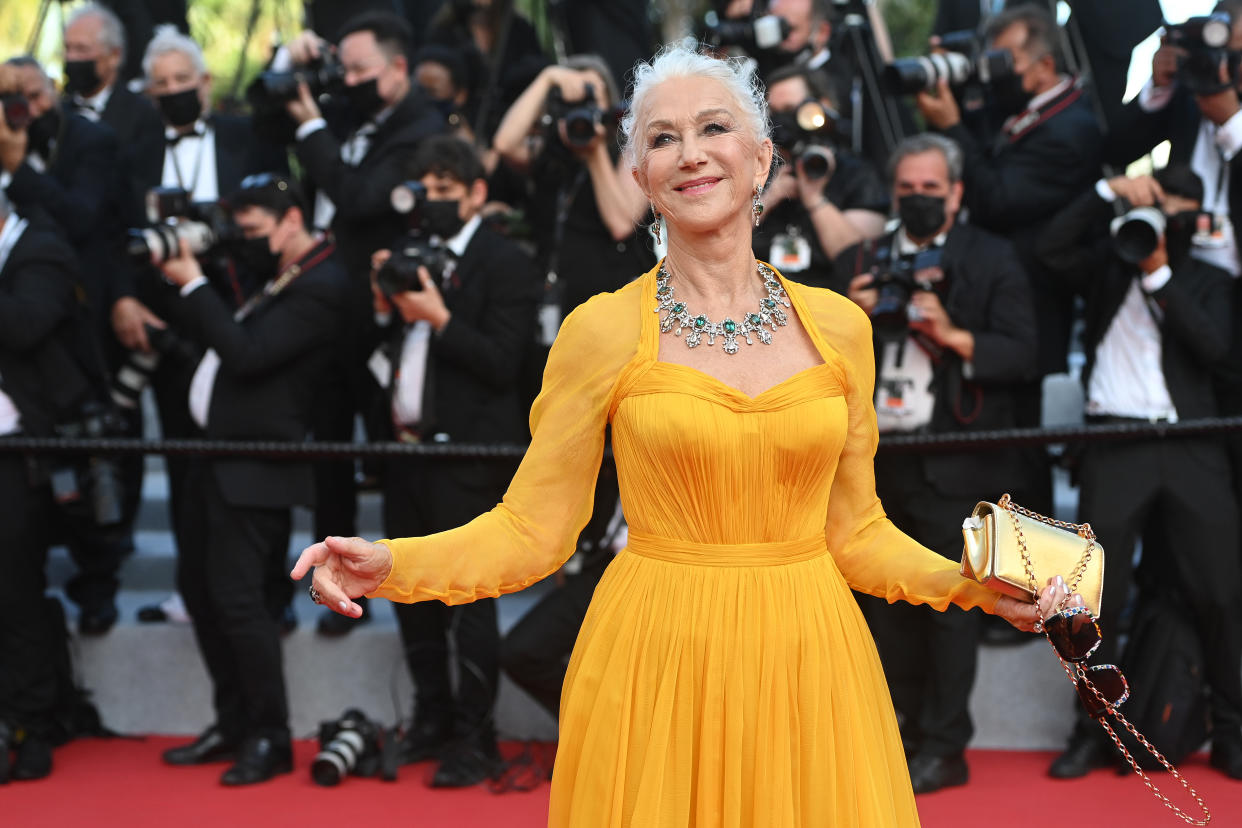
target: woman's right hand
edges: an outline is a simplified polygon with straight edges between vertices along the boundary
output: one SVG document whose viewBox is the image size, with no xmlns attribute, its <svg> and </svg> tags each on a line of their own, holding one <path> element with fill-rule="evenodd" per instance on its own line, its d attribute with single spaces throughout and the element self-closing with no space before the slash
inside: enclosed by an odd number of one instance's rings
<svg viewBox="0 0 1242 828">
<path fill-rule="evenodd" d="M 393 566 L 391 550 L 384 544 L 370 542 L 358 537 L 347 538 L 331 536 L 304 549 L 291 572 L 293 580 L 300 580 L 314 567 L 312 586 L 320 595 L 320 603 L 343 615 L 356 618 L 362 615 L 362 607 L 350 600 L 375 591 L 385 581 Z"/>
</svg>

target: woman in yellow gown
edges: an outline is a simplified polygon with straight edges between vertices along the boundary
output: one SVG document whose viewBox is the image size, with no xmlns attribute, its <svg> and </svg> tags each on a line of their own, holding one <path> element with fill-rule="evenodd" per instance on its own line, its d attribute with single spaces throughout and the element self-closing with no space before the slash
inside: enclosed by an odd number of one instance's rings
<svg viewBox="0 0 1242 828">
<path fill-rule="evenodd" d="M 936 606 L 983 607 L 1028 630 L 1039 616 L 1036 607 L 998 596 L 959 576 L 956 566 L 912 541 L 887 521 L 874 489 L 873 351 L 869 319 L 844 296 L 791 283 L 752 258 L 749 226 L 773 156 L 761 91 L 745 67 L 672 46 L 637 70 L 632 110 L 624 126 L 637 182 L 664 220 L 670 252 L 660 266 L 619 291 L 594 297 L 566 319 L 556 340 L 531 418 L 532 443 L 501 505 L 463 527 L 431 536 L 379 542 L 330 538 L 305 550 L 292 574 L 298 579 L 316 566 L 311 596 L 350 616 L 359 611 L 351 599 L 365 593 L 398 601 L 440 600 L 451 604 L 516 591 L 553 573 L 570 554 L 591 512 L 593 485 L 609 424 L 630 536 L 597 588 L 565 678 L 549 825 L 672 828 L 911 826 L 919 823 L 884 673 L 850 590 Z"/>
</svg>

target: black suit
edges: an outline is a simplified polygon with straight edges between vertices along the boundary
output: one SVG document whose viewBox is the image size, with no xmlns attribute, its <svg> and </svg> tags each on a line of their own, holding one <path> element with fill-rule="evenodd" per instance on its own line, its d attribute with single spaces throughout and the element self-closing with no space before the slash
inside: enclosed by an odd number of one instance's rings
<svg viewBox="0 0 1242 828">
<path fill-rule="evenodd" d="M 1095 660 L 1109 663 L 1116 657 L 1119 623 L 1130 589 L 1135 539 L 1155 514 L 1168 537 L 1144 544 L 1144 569 L 1179 587 L 1194 613 L 1206 657 L 1206 678 L 1211 688 L 1214 728 L 1237 737 L 1242 720 L 1242 623 L 1237 610 L 1242 597 L 1242 563 L 1238 556 L 1238 513 L 1230 491 L 1230 469 L 1226 451 L 1217 439 L 1187 438 L 1145 442 L 1089 444 L 1079 461 L 1080 518 L 1090 521 L 1106 550 L 1103 605 L 1099 621 L 1104 640 Z M 1172 279 L 1149 296 L 1161 337 L 1162 375 L 1179 420 L 1216 416 L 1218 412 L 1213 385 L 1213 365 L 1228 352 L 1233 315 L 1233 283 L 1227 272 L 1188 256 L 1172 262 Z M 1139 271 L 1113 255 L 1107 237 L 1098 233 L 1112 215 L 1112 208 L 1093 191 L 1083 194 L 1048 225 L 1041 243 L 1042 256 L 1076 282 L 1086 302 L 1084 345 L 1088 358 L 1082 379 L 1089 390 L 1098 351 Z"/>
<path fill-rule="evenodd" d="M 973 225 L 956 223 L 947 235 L 941 264 L 948 286 L 941 301 L 953 325 L 971 332 L 975 348 L 969 366 L 948 348 L 933 362 L 932 385 L 934 400 L 928 431 L 936 433 L 1010 428 L 1015 425 L 1019 382 L 1033 375 L 1036 346 L 1036 324 L 1028 280 L 1010 243 Z M 982 615 L 951 607 L 945 613 L 859 596 L 880 651 L 908 749 L 937 758 L 960 755 L 974 732 L 967 705 L 975 674 Z M 1013 485 L 1024 469 L 1017 450 L 999 450 L 985 454 L 919 454 L 881 453 L 876 460 L 876 486 L 890 519 L 910 535 L 949 559 L 961 558 L 961 535 L 955 520 L 967 516 L 978 500 L 993 499 Z M 866 273 L 871 267 L 871 250 L 892 244 L 892 235 L 844 252 L 836 265 L 841 273 Z M 906 349 L 918 347 L 907 340 Z"/>
<path fill-rule="evenodd" d="M 187 532 L 179 541 L 177 584 L 192 617 L 199 646 L 213 683 L 217 724 L 230 739 L 263 736 L 287 741 L 288 712 L 282 670 L 276 605 L 288 599 L 287 560 L 291 505 L 309 502 L 313 491 L 308 464 L 249 458 L 194 460 L 188 470 L 181 522 Z M 323 242 L 301 259 L 307 270 L 238 323 L 232 310 L 210 289 L 202 286 L 180 300 L 178 322 L 185 334 L 219 354 L 220 366 L 212 388 L 205 432 L 206 438 L 301 442 L 309 437 L 314 381 L 340 322 L 339 309 L 344 290 L 344 275 Z"/>
<path fill-rule="evenodd" d="M 0 387 L 20 413 L 20 434 L 50 437 L 54 425 L 74 417 L 92 389 L 72 356 L 71 336 L 76 317 L 75 261 L 59 236 L 28 226 L 0 270 Z M 23 454 L 0 453 L 0 499 L 5 504 L 0 521 L 0 654 L 0 720 L 26 728 L 35 737 L 48 739 L 52 726 L 51 713 L 57 701 L 56 663 L 69 655 L 63 651 L 63 634 L 54 630 L 45 605 L 45 569 L 52 502 L 45 469 Z"/>
<path fill-rule="evenodd" d="M 452 318 L 431 340 L 427 361 L 420 422 L 414 425 L 423 437 L 464 442 L 521 442 L 529 438 L 518 386 L 518 371 L 534 332 L 536 297 L 541 281 L 531 261 L 515 244 L 481 226 L 476 230 L 443 293 Z M 416 690 L 419 717 L 456 727 L 458 736 L 494 741 L 490 718 L 498 682 L 498 633 L 494 600 L 484 600 L 451 608 L 437 602 L 395 605 Z M 424 535 L 466 523 L 498 503 L 514 470 L 512 465 L 473 461 L 428 464 L 394 459 L 386 470 L 384 484 L 385 529 L 389 537 Z M 461 670 L 458 692 L 452 692 L 446 636 L 453 629 L 458 657 L 474 667 Z M 405 326 L 395 325 L 388 352 L 399 356 Z"/>
<path fill-rule="evenodd" d="M 342 160 L 342 140 L 348 138 L 343 129 L 318 129 L 297 145 L 297 154 L 313 187 L 324 192 L 336 206 L 331 226 L 350 284 L 343 312 L 348 320 L 331 366 L 325 374 L 322 392 L 326 404 L 318 409 L 314 435 L 321 440 L 352 440 L 357 411 L 369 412 L 379 405 L 379 391 L 365 371 L 366 345 L 373 327 L 369 279 L 370 257 L 375 250 L 390 248 L 407 228 L 407 218 L 392 210 L 390 199 L 392 189 L 408 177 L 406 167 L 420 142 L 426 137 L 446 130 L 444 119 L 427 105 L 420 91 L 412 90 L 376 129 L 361 160 L 354 166 Z M 354 489 L 354 464 L 347 462 L 316 465 L 317 507 L 314 535 L 355 535 L 356 503 Z"/>
</svg>

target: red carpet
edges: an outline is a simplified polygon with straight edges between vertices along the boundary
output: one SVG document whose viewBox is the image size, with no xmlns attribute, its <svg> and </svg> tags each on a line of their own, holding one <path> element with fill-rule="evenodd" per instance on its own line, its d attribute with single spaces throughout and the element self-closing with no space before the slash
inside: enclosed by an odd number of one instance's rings
<svg viewBox="0 0 1242 828">
<path fill-rule="evenodd" d="M 351 778 L 335 789 L 313 785 L 307 771 L 315 748 L 311 742 L 298 743 L 296 772 L 266 784 L 242 789 L 224 789 L 216 781 L 224 766 L 165 768 L 158 759 L 160 751 L 182 740 L 155 737 L 145 740 L 81 740 L 57 751 L 55 771 L 49 779 L 0 786 L 0 825 L 19 827 L 162 828 L 169 826 L 260 826 L 264 828 L 387 825 L 463 828 L 539 828 L 546 821 L 547 784 L 531 792 L 496 795 L 481 787 L 463 791 L 431 791 L 424 786 L 431 765 L 406 766 L 396 783 Z M 1050 754 L 975 750 L 969 755 L 973 776 L 970 785 L 919 798 L 925 828 L 1047 828 L 1054 825 L 1082 828 L 1173 826 L 1181 824 L 1134 778 L 1123 778 L 1103 769 L 1075 782 L 1055 783 L 1043 776 Z M 1187 764 L 1187 775 L 1213 809 L 1213 826 L 1242 826 L 1242 782 L 1230 781 L 1199 758 Z M 1161 774 L 1156 784 L 1174 782 Z"/>
</svg>

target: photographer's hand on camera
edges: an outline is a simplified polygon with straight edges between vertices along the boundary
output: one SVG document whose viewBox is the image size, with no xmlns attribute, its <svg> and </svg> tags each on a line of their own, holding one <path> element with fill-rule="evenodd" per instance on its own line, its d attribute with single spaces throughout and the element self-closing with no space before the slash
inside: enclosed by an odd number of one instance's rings
<svg viewBox="0 0 1242 828">
<path fill-rule="evenodd" d="M 970 332 L 954 325 L 937 294 L 927 290 L 916 290 L 911 296 L 910 303 L 911 311 L 910 330 L 923 333 L 939 345 L 957 352 L 966 361 L 971 361 L 974 353 L 974 337 Z"/>
<path fill-rule="evenodd" d="M 436 332 L 444 328 L 451 316 L 440 291 L 426 268 L 419 266 L 418 273 L 423 289 L 416 291 L 406 291 L 386 297 L 396 309 L 407 324 L 422 321 L 428 321 Z"/>
<path fill-rule="evenodd" d="M 947 80 L 941 79 L 934 94 L 926 91 L 919 92 L 916 97 L 917 106 L 929 126 L 941 131 L 947 130 L 960 123 L 961 119 L 960 109 Z"/>
<path fill-rule="evenodd" d="M 1162 40 L 1162 45 L 1154 54 L 1152 64 L 1152 84 L 1156 87 L 1168 87 L 1175 82 L 1180 61 L 1188 54 L 1184 49 L 1169 45 Z"/>
<path fill-rule="evenodd" d="M 291 118 L 299 125 L 321 118 L 322 114 L 308 86 L 303 80 L 298 83 L 298 96 L 286 103 L 286 110 Z"/>
<path fill-rule="evenodd" d="M 1126 200 L 1134 207 L 1158 205 L 1164 198 L 1164 193 L 1159 183 L 1150 176 L 1140 176 L 1129 178 L 1123 174 L 1107 180 L 1107 185 L 1117 196 Z"/>
<path fill-rule="evenodd" d="M 290 58 L 295 65 L 300 66 L 308 65 L 322 56 L 324 52 L 331 48 L 318 34 L 311 30 L 305 30 L 297 35 L 286 44 Z"/>
<path fill-rule="evenodd" d="M 193 253 L 189 244 L 185 239 L 180 239 L 179 244 L 179 255 L 168 259 L 159 266 L 166 280 L 180 288 L 184 288 L 196 281 L 205 278 L 200 265 Z"/>
<path fill-rule="evenodd" d="M 151 347 L 147 333 L 147 325 L 161 330 L 166 328 L 166 323 L 152 312 L 141 302 L 135 298 L 126 296 L 119 299 L 114 303 L 111 312 L 111 324 L 119 342 L 128 349 L 151 353 Z"/>
<path fill-rule="evenodd" d="M 870 273 L 863 273 L 853 277 L 850 282 L 846 296 L 870 316 L 878 301 L 879 293 L 877 288 L 873 287 L 875 277 Z"/>
<path fill-rule="evenodd" d="M 28 135 L 25 128 L 15 129 L 7 121 L 4 115 L 0 112 L 0 168 L 9 173 L 14 173 L 26 157 L 28 146 Z M 20 78 L 15 67 L 0 64 L 0 94 L 21 93 Z"/>
<path fill-rule="evenodd" d="M 1210 94 L 1194 96 L 1204 118 L 1219 127 L 1224 125 L 1240 111 L 1239 96 L 1230 74 L 1227 60 L 1222 60 L 1219 65 L 1219 81 L 1224 87 L 1221 91 Z"/>
</svg>

